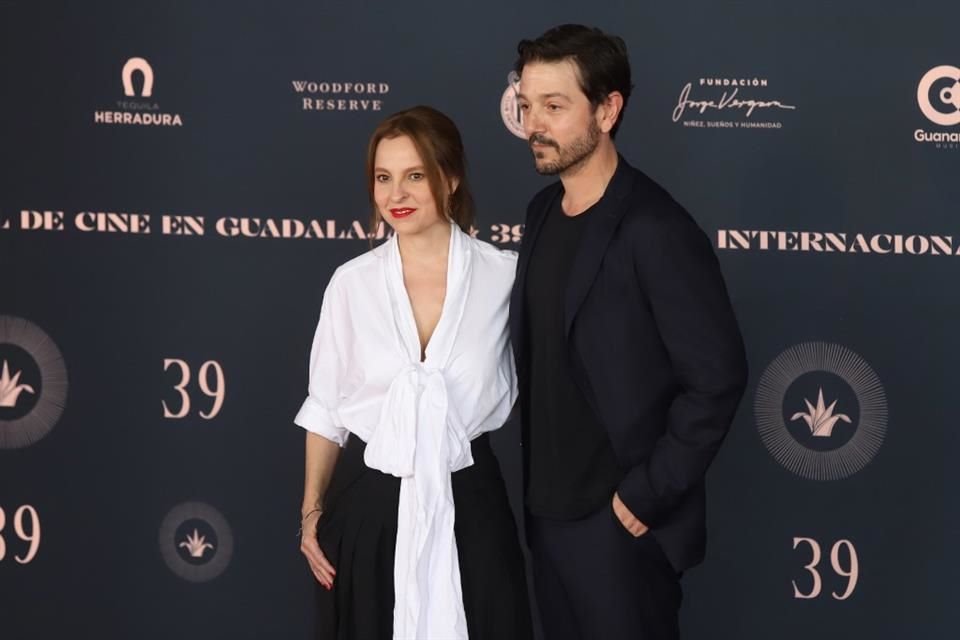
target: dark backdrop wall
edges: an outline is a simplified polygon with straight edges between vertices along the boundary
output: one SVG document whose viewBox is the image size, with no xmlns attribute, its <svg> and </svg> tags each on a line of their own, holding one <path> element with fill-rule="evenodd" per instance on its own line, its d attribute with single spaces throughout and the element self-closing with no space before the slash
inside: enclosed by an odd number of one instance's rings
<svg viewBox="0 0 960 640">
<path fill-rule="evenodd" d="M 955 366 L 960 353 L 953 286 L 958 272 L 960 179 L 960 5 L 946 0 L 912 3 L 684 2 L 328 2 L 60 3 L 2 0 L 0 12 L 0 638 L 308 638 L 313 588 L 295 539 L 302 485 L 303 432 L 291 422 L 306 390 L 308 349 L 326 283 L 336 265 L 368 249 L 363 159 L 368 134 L 386 114 L 423 102 L 450 113 L 464 132 L 480 211 L 477 236 L 506 248 L 518 247 L 526 202 L 543 184 L 518 136 L 509 75 L 517 41 L 569 20 L 590 23 L 624 36 L 631 53 L 636 89 L 618 140 L 619 149 L 684 203 L 714 241 L 745 336 L 751 365 L 750 385 L 730 435 L 710 474 L 709 560 L 684 576 L 683 628 L 690 639 L 955 638 L 956 567 L 960 566 Z M 495 442 L 516 503 L 519 475 L 516 425 L 508 425 Z"/>
</svg>

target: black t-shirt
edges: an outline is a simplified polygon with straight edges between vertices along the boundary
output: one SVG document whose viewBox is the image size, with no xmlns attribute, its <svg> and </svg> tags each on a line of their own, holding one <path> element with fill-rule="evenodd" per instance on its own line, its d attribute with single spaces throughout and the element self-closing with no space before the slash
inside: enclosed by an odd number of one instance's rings
<svg viewBox="0 0 960 640">
<path fill-rule="evenodd" d="M 529 387 L 527 399 L 528 433 L 526 451 L 528 465 L 527 508 L 535 516 L 559 519 L 575 519 L 595 511 L 611 500 L 621 475 L 607 432 L 572 377 L 569 345 L 564 334 L 564 303 L 570 271 L 582 236 L 596 205 L 574 217 L 565 216 L 559 196 L 549 212 L 532 250 L 524 295 L 529 351 Z"/>
</svg>

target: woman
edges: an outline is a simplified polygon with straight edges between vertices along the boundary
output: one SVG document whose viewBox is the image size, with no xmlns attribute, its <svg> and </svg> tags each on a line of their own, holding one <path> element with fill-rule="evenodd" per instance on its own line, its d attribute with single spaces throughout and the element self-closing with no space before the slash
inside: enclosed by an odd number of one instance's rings
<svg viewBox="0 0 960 640">
<path fill-rule="evenodd" d="M 392 115 L 375 130 L 368 147 L 367 175 L 373 209 L 372 230 L 383 220 L 396 232 L 387 242 L 337 268 L 326 290 L 311 353 L 309 394 L 295 420 L 307 433 L 301 548 L 318 582 L 319 638 L 491 639 L 532 637 L 523 560 L 503 481 L 486 433 L 502 426 L 516 398 L 516 383 L 507 330 L 508 302 L 517 256 L 472 238 L 468 232 L 474 218 L 461 139 L 453 121 L 432 108 L 420 106 Z"/>
</svg>

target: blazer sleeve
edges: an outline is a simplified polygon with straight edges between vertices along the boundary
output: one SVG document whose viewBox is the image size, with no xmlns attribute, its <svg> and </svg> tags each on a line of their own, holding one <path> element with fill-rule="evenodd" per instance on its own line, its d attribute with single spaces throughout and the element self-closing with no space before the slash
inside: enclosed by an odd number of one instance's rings
<svg viewBox="0 0 960 640">
<path fill-rule="evenodd" d="M 648 300 L 662 341 L 667 351 L 679 391 L 668 410 L 666 428 L 645 462 L 629 470 L 618 490 L 621 499 L 635 516 L 649 526 L 654 526 L 683 498 L 684 494 L 701 483 L 731 424 L 746 385 L 747 365 L 743 342 L 717 259 L 707 236 L 681 206 L 671 200 L 652 215 L 640 216 L 644 220 L 634 252 L 634 264 L 638 281 Z"/>
<path fill-rule="evenodd" d="M 339 391 L 343 369 L 342 344 L 338 339 L 337 325 L 346 318 L 345 300 L 334 275 L 325 291 L 318 323 L 312 344 L 309 365 L 308 394 L 293 423 L 342 446 L 346 443 L 348 432 L 341 422 L 336 410 L 339 403 Z"/>
</svg>

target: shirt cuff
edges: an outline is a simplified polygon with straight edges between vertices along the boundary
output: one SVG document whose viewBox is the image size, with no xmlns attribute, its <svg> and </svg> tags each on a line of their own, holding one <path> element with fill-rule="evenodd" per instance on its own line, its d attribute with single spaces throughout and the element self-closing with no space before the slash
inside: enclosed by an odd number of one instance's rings
<svg viewBox="0 0 960 640">
<path fill-rule="evenodd" d="M 348 430 L 336 424 L 332 412 L 324 407 L 309 395 L 305 400 L 300 410 L 294 419 L 294 423 L 310 432 L 315 433 L 343 447 L 348 437 Z"/>
</svg>

